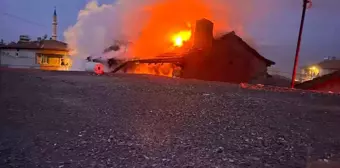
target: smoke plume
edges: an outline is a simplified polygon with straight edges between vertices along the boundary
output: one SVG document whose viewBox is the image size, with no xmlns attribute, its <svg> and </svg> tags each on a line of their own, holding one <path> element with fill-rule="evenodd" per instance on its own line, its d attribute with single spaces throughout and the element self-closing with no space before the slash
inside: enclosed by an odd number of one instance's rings
<svg viewBox="0 0 340 168">
<path fill-rule="evenodd" d="M 117 0 L 113 3 L 99 5 L 97 1 L 92 1 L 87 4 L 85 8 L 79 12 L 76 24 L 68 28 L 64 33 L 65 39 L 69 46 L 73 60 L 73 70 L 83 70 L 85 66 L 81 63 L 87 56 L 102 54 L 103 50 L 118 41 L 129 42 L 128 49 L 123 52 L 112 52 L 108 54 L 114 57 L 151 57 L 164 52 L 170 44 L 169 40 L 172 34 L 187 28 L 188 24 L 193 25 L 197 19 L 205 18 L 214 22 L 214 34 L 217 35 L 234 30 L 240 37 L 246 37 L 247 33 L 244 29 L 244 24 L 252 20 L 254 1 L 234 0 L 138 0 Z M 256 12 L 258 16 L 261 13 Z"/>
</svg>

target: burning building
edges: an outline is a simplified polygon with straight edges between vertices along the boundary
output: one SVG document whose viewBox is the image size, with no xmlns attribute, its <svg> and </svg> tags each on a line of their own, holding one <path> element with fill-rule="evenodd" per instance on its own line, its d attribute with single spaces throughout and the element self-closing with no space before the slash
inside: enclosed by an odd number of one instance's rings
<svg viewBox="0 0 340 168">
<path fill-rule="evenodd" d="M 260 78 L 251 71 L 247 74 L 248 70 L 242 69 L 242 72 L 234 68 L 238 66 L 243 66 L 244 61 L 249 62 L 254 60 L 261 63 L 266 61 L 263 57 L 248 49 L 247 45 L 242 45 L 242 39 L 237 41 L 237 36 L 233 34 L 232 30 L 242 33 L 242 25 L 249 21 L 249 9 L 242 8 L 237 8 L 234 2 L 201 0 L 174 0 L 144 1 L 136 4 L 134 0 L 126 0 L 119 3 L 107 4 L 98 5 L 97 1 L 92 1 L 86 5 L 85 9 L 79 12 L 77 23 L 68 29 L 64 34 L 69 47 L 72 50 L 71 55 L 75 57 L 72 69 L 79 70 L 88 69 L 90 71 L 99 64 L 104 65 L 105 71 L 136 73 L 142 73 L 167 76 L 172 76 L 175 74 L 186 78 L 190 78 L 214 80 L 222 80 L 219 73 L 223 73 L 224 77 L 223 81 L 249 81 L 250 77 L 244 77 L 241 79 L 233 79 L 229 73 L 239 72 L 246 76 L 256 76 L 256 78 Z M 130 43 L 127 50 L 121 49 L 117 51 L 102 52 L 111 45 L 113 41 L 121 41 Z M 84 64 L 83 60 L 88 56 L 92 57 L 88 60 L 98 61 L 96 64 L 92 62 Z M 217 38 L 215 35 L 221 32 L 232 32 L 225 36 Z M 221 62 L 228 63 L 228 70 L 224 67 L 219 67 Z M 109 58 L 114 65 L 110 67 Z M 258 10 L 251 15 L 258 14 Z M 239 51 L 235 46 L 239 48 L 244 51 Z M 243 57 L 252 57 L 247 60 Z M 224 46 L 228 43 L 232 46 Z M 256 66 L 254 62 L 249 64 Z M 222 47 L 223 50 L 217 49 Z M 126 48 L 123 44 L 122 48 Z M 124 61 L 121 65 L 120 61 Z M 265 67 L 267 63 L 263 63 Z"/>
<path fill-rule="evenodd" d="M 206 19 L 201 19 L 196 22 L 196 26 L 193 35 L 193 43 L 189 50 L 185 52 L 176 53 L 176 52 L 160 55 L 156 58 L 131 60 L 124 63 L 117 67 L 113 72 L 121 70 L 125 72 L 140 73 L 153 74 L 167 76 L 172 76 L 176 70 L 180 70 L 181 72 L 179 76 L 183 78 L 189 78 L 212 81 L 218 81 L 238 83 L 245 82 L 249 82 L 267 77 L 267 67 L 275 64 L 274 62 L 265 58 L 233 32 L 228 33 L 216 39 L 213 36 L 213 28 L 214 24 L 210 21 Z"/>
<path fill-rule="evenodd" d="M 213 38 L 213 29 L 214 25 L 210 20 L 202 19 L 196 22 L 191 44 L 188 50 L 177 52 L 173 52 L 160 55 L 154 58 L 144 59 L 136 59 L 127 61 L 115 68 L 113 72 L 121 71 L 133 73 L 142 73 L 168 76 L 172 76 L 180 69 L 180 77 L 185 78 L 189 78 L 212 81 L 232 82 L 233 83 L 250 82 L 267 77 L 267 67 L 275 64 L 274 62 L 265 58 L 233 32 L 228 33 L 218 38 Z M 184 47 L 183 40 L 179 37 L 175 40 L 175 44 L 178 44 L 179 48 Z"/>
</svg>

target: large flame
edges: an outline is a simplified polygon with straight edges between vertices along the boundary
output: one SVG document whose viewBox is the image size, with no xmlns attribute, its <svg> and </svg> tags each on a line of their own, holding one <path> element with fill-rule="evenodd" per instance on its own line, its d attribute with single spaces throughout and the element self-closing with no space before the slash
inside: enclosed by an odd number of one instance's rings
<svg viewBox="0 0 340 168">
<path fill-rule="evenodd" d="M 181 31 L 178 33 L 174 35 L 173 34 L 172 41 L 174 46 L 178 47 L 182 47 L 184 42 L 189 41 L 191 37 L 191 30 L 186 30 L 188 31 Z"/>
<path fill-rule="evenodd" d="M 179 47 L 183 46 L 185 42 L 189 41 L 191 37 L 191 24 L 194 28 L 195 21 L 202 18 L 212 18 L 212 13 L 207 5 L 204 0 L 166 0 L 164 1 L 159 1 L 158 3 L 154 4 L 147 9 L 149 16 L 148 20 L 143 27 L 141 34 L 135 42 L 131 49 L 134 56 L 141 58 L 147 58 L 154 57 L 165 52 L 172 52 L 174 46 Z"/>
<path fill-rule="evenodd" d="M 214 30 L 218 30 L 218 28 L 228 29 L 228 16 L 235 16 L 233 15 L 228 15 L 229 5 L 222 0 L 147 0 L 143 1 L 127 0 L 118 0 L 115 4 L 98 6 L 97 2 L 94 0 L 86 6 L 86 8 L 79 13 L 77 24 L 68 29 L 65 33 L 65 38 L 68 43 L 70 48 L 74 51 L 70 55 L 80 55 L 83 59 L 89 55 L 100 53 L 115 40 L 120 40 L 130 42 L 127 48 L 123 54 L 119 55 L 119 57 L 130 59 L 134 57 L 141 58 L 153 58 L 165 52 L 180 52 L 184 51 L 191 46 L 193 28 L 196 20 L 204 18 L 208 19 L 214 22 Z M 72 67 L 77 67 L 82 68 L 82 64 L 80 64 Z M 113 53 L 108 54 L 115 55 Z"/>
<path fill-rule="evenodd" d="M 204 0 L 164 0 L 151 6 L 148 10 L 150 16 L 142 31 L 141 36 L 136 40 L 131 49 L 134 56 L 141 58 L 151 58 L 166 52 L 174 52 L 176 53 L 184 51 L 190 46 L 193 31 L 192 27 L 198 19 L 205 18 L 212 18 L 212 13 Z M 172 76 L 172 72 L 179 67 L 173 65 L 165 64 L 147 65 L 143 64 L 139 64 L 137 68 L 133 69 L 130 73 L 139 73 L 166 76 Z"/>
<path fill-rule="evenodd" d="M 110 0 L 114 3 L 108 4 L 99 4 L 97 0 L 88 0 L 89 2 L 84 9 L 79 12 L 77 22 L 64 32 L 65 42 L 67 42 L 72 56 L 72 70 L 85 70 L 84 61 L 89 55 L 100 55 L 104 49 L 110 46 L 115 40 L 127 42 L 128 45 L 124 45 L 125 50 L 121 53 L 110 52 L 106 54 L 114 57 L 124 59 L 130 59 L 134 57 L 144 58 L 149 57 L 154 57 L 164 52 L 169 52 L 169 50 L 183 50 L 190 41 L 185 41 L 183 37 L 177 38 L 174 43 L 173 37 L 180 32 L 189 30 L 187 24 L 190 23 L 195 27 L 194 23 L 198 19 L 206 18 L 214 22 L 214 35 L 218 36 L 222 33 L 234 30 L 240 35 L 239 29 L 244 27 L 244 23 L 259 23 L 258 20 L 266 17 L 261 16 L 268 16 L 268 9 L 275 10 L 278 8 L 266 8 L 272 4 L 272 2 L 259 5 L 254 1 L 247 1 L 245 6 L 245 1 L 215 0 Z M 262 8 L 254 10 L 256 6 Z M 174 47 L 180 45 L 182 42 L 182 47 Z M 241 32 L 241 36 L 243 34 L 248 32 Z"/>
</svg>

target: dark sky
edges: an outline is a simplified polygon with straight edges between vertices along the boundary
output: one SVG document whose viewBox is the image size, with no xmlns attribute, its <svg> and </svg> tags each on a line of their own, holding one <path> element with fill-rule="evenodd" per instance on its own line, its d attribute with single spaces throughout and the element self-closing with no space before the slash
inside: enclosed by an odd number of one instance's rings
<svg viewBox="0 0 340 168">
<path fill-rule="evenodd" d="M 244 27 L 254 39 L 258 47 L 257 48 L 264 56 L 276 62 L 279 69 L 284 72 L 289 73 L 292 69 L 296 43 L 302 7 L 302 0 L 255 0 L 258 1 L 254 8 L 258 7 L 258 11 L 264 8 L 276 8 L 259 19 L 250 23 Z M 19 34 L 27 34 L 34 38 L 46 34 L 51 35 L 51 19 L 54 7 L 57 6 L 59 24 L 58 31 L 59 39 L 63 40 L 62 33 L 67 27 L 72 25 L 76 22 L 78 11 L 83 9 L 88 0 L 0 0 L 0 37 L 6 41 L 17 41 Z M 313 7 L 307 11 L 301 54 L 300 66 L 320 61 L 325 57 L 330 56 L 335 56 L 340 57 L 340 37 L 339 33 L 340 29 L 340 0 L 313 0 Z M 98 0 L 99 3 L 112 3 L 114 0 Z M 16 15 L 10 16 L 7 14 Z M 17 16 L 21 18 L 15 18 Z"/>
</svg>

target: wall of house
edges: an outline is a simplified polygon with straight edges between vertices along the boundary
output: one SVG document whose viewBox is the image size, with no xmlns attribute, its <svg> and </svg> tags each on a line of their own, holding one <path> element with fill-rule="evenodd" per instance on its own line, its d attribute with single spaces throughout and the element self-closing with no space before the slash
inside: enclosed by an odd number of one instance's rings
<svg viewBox="0 0 340 168">
<path fill-rule="evenodd" d="M 0 62 L 2 67 L 19 68 L 32 68 L 46 70 L 68 70 L 72 63 L 68 56 L 68 52 L 67 51 L 43 50 L 36 50 L 14 49 L 1 49 L 0 51 L 1 57 Z M 62 59 L 66 65 L 62 66 L 61 67 L 61 63 Z"/>
<path fill-rule="evenodd" d="M 243 82 L 250 82 L 254 80 L 259 80 L 263 79 L 267 77 L 267 65 L 265 61 L 259 58 L 252 52 L 246 49 L 245 49 L 244 45 L 239 44 L 243 42 L 235 42 L 239 40 L 235 36 L 233 37 L 229 37 L 234 39 L 231 40 L 226 42 L 230 42 L 229 43 L 225 45 L 231 45 L 232 47 L 232 51 L 230 55 L 231 56 L 238 60 L 235 64 L 234 68 L 234 72 L 241 72 L 244 74 L 244 78 Z M 248 65 L 248 68 L 243 67 Z"/>
<path fill-rule="evenodd" d="M 213 46 L 210 50 L 203 51 L 196 53 L 191 54 L 184 57 L 185 58 L 182 77 L 185 78 L 194 78 L 204 80 L 219 81 L 230 82 L 234 83 L 249 82 L 255 78 L 265 77 L 267 70 L 266 63 L 258 58 L 251 52 L 244 47 L 237 38 L 232 37 L 228 37 L 228 39 L 214 41 Z"/>
<path fill-rule="evenodd" d="M 68 70 L 71 65 L 71 64 L 70 60 L 68 56 L 60 55 L 47 54 L 43 54 L 39 53 L 38 55 L 37 53 L 37 59 L 40 66 L 40 69 L 45 70 Z M 62 65 L 62 62 L 64 62 L 64 65 Z"/>
<path fill-rule="evenodd" d="M 228 39 L 226 40 L 222 40 L 216 41 L 214 45 L 213 52 L 210 57 L 211 63 L 215 64 L 215 73 L 219 75 L 221 80 L 228 81 L 238 83 L 244 82 L 248 82 L 252 75 L 250 72 L 253 67 L 249 59 L 253 55 L 249 56 L 249 54 L 242 45 L 232 39 Z"/>
<path fill-rule="evenodd" d="M 1 55 L 1 66 L 13 68 L 39 68 L 39 65 L 37 64 L 35 54 L 36 56 L 36 51 L 34 50 L 30 50 L 18 49 L 20 50 L 14 49 L 1 49 L 0 53 Z"/>
<path fill-rule="evenodd" d="M 250 53 L 248 53 L 250 54 L 245 56 L 249 58 L 245 58 L 250 61 L 252 69 L 251 73 L 250 71 L 251 76 L 251 80 L 257 80 L 267 78 L 268 67 L 267 66 L 266 62 L 265 62 L 262 60 L 261 60 Z"/>
</svg>

